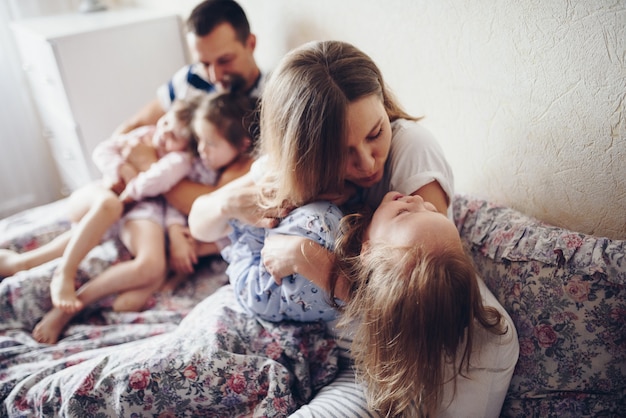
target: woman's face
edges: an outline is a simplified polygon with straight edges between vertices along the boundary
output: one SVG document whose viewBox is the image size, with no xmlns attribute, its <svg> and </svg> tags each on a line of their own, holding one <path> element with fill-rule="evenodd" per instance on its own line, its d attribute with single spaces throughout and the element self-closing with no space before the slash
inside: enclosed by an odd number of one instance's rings
<svg viewBox="0 0 626 418">
<path fill-rule="evenodd" d="M 349 104 L 347 111 L 348 133 L 348 158 L 346 170 L 346 179 L 360 187 L 369 188 L 381 181 L 384 173 L 384 168 L 389 152 L 392 134 L 389 118 L 385 110 L 382 100 L 376 95 L 370 95 Z"/>
<path fill-rule="evenodd" d="M 196 131 L 198 135 L 198 153 L 204 165 L 209 168 L 215 170 L 219 170 L 227 166 L 238 157 L 239 153 L 236 147 L 231 144 L 220 132 L 213 124 L 205 120 L 201 120 L 195 123 Z"/>
<path fill-rule="evenodd" d="M 419 195 L 406 196 L 396 192 L 388 192 L 375 212 L 365 235 L 365 241 L 386 243 L 395 246 L 410 246 L 422 244 L 430 248 L 436 248 L 439 244 L 448 247 L 454 245 L 460 245 L 460 240 L 458 232 L 453 222 L 437 210 L 433 204 L 424 201 Z"/>
</svg>

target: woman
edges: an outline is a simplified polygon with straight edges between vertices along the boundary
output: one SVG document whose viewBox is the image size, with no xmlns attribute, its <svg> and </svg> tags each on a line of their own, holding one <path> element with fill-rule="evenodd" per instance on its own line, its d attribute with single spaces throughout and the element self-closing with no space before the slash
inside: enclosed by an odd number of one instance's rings
<svg viewBox="0 0 626 418">
<path fill-rule="evenodd" d="M 189 219 L 190 229 L 197 240 L 210 241 L 228 234 L 228 220 L 232 218 L 262 227 L 274 227 L 290 208 L 322 199 L 342 202 L 355 193 L 359 199 L 373 207 L 378 205 L 386 192 L 392 189 L 407 195 L 418 194 L 444 214 L 448 214 L 449 204 L 453 195 L 453 175 L 440 147 L 431 134 L 401 108 L 385 84 L 379 69 L 368 56 L 350 44 L 331 41 L 310 43 L 287 54 L 268 81 L 261 104 L 260 172 L 265 173 L 258 187 L 250 173 L 217 192 L 200 197 L 194 202 Z M 330 289 L 329 280 L 333 257 L 323 248 L 300 237 L 279 236 L 268 239 L 265 243 L 263 254 L 267 270 L 277 279 L 298 272 L 324 288 Z M 339 283 L 337 297 L 345 297 L 347 288 Z M 259 188 L 267 191 L 259 204 Z"/>
<path fill-rule="evenodd" d="M 328 41 L 307 44 L 287 54 L 271 76 L 262 99 L 260 152 L 262 156 L 249 174 L 216 192 L 197 199 L 192 207 L 189 220 L 191 233 L 198 239 L 212 241 L 228 232 L 230 219 L 266 227 L 273 227 L 291 209 L 322 198 L 341 203 L 350 198 L 377 208 L 388 191 L 395 190 L 402 196 L 420 196 L 415 198 L 426 202 L 432 211 L 449 216 L 449 207 L 453 194 L 453 175 L 441 149 L 433 137 L 399 106 L 386 86 L 378 68 L 368 56 L 350 44 Z M 469 416 L 498 415 L 507 390 L 491 386 L 489 382 L 505 386 L 512 373 L 516 343 L 513 327 L 499 322 L 504 312 L 486 288 L 480 287 L 492 306 L 496 306 L 493 319 L 487 314 L 479 315 L 483 329 L 494 328 L 496 337 L 506 331 L 512 345 L 511 360 L 494 375 L 481 380 L 479 385 L 467 385 L 463 379 L 475 377 L 466 367 L 464 373 L 453 375 L 452 391 L 442 387 L 440 378 L 434 386 L 425 387 L 416 379 L 414 393 L 404 393 L 399 400 L 375 389 L 380 380 L 364 378 L 370 386 L 369 403 L 383 413 L 410 413 L 412 407 L 434 415 L 462 413 Z M 369 302 L 360 296 L 358 282 L 351 283 L 340 275 L 331 274 L 336 261 L 332 254 L 314 242 L 301 237 L 274 235 L 266 239 L 262 252 L 264 265 L 276 280 L 298 272 L 335 296 L 348 301 L 356 295 L 347 309 L 351 316 L 359 318 L 353 307 Z M 327 411 L 329 401 L 340 412 L 353 413 L 359 409 L 364 412 L 364 396 L 349 402 L 350 396 L 338 399 L 335 392 L 323 389 L 311 403 L 295 414 L 314 412 L 317 405 Z M 354 394 L 347 369 L 337 380 L 346 390 L 342 395 Z M 420 394 L 437 394 L 434 400 L 418 401 Z M 357 364 L 362 374 L 367 364 L 357 357 Z M 365 340 L 358 333 L 357 356 Z M 467 404 L 467 398 L 482 401 Z M 458 341 L 445 349 L 457 348 Z M 361 250 L 361 242 L 356 242 L 357 252 Z M 348 334 L 356 329 L 348 326 Z"/>
</svg>

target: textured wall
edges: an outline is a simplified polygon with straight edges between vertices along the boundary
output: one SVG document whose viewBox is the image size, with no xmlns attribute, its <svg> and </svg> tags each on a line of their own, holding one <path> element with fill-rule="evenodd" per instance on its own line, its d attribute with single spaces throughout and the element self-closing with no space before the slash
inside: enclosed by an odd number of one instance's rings
<svg viewBox="0 0 626 418">
<path fill-rule="evenodd" d="M 253 30 L 259 38 L 257 55 L 262 67 L 271 68 L 285 51 L 306 41 L 316 39 L 342 39 L 353 43 L 371 55 L 382 68 L 388 82 L 411 113 L 425 115 L 424 122 L 438 137 L 455 170 L 457 191 L 475 194 L 513 207 L 551 223 L 578 231 L 616 238 L 626 237 L 626 1 L 486 0 L 315 0 L 239 0 L 249 15 Z M 172 8 L 170 3 L 144 0 L 134 2 L 149 7 Z M 181 14 L 185 16 L 197 1 L 177 2 Z"/>
</svg>

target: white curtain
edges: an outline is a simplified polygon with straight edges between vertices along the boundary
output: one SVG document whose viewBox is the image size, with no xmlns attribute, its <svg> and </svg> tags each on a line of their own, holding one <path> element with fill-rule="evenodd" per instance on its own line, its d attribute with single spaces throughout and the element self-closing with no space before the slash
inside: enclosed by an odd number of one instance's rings
<svg viewBox="0 0 626 418">
<path fill-rule="evenodd" d="M 13 19 L 12 8 L 8 0 L 0 0 L 0 99 L 3 103 L 0 113 L 0 219 L 27 208 L 50 202 L 60 197 L 61 185 L 47 144 L 42 135 L 42 129 L 21 67 L 12 33 L 8 23 Z M 15 0 L 16 3 L 29 4 L 28 0 Z"/>
</svg>

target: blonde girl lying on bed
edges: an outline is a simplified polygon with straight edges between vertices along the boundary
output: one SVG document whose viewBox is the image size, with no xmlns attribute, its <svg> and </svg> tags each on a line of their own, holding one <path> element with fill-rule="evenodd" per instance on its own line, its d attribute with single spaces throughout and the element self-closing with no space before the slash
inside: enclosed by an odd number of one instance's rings
<svg viewBox="0 0 626 418">
<path fill-rule="evenodd" d="M 517 359 L 519 348 L 515 329 L 509 316 L 477 276 L 470 258 L 464 251 L 460 237 L 454 223 L 418 195 L 408 196 L 395 192 L 388 192 L 372 217 L 352 214 L 343 220 L 344 233 L 336 247 L 337 273 L 348 278 L 351 285 L 341 324 L 353 335 L 352 351 L 357 375 L 364 384 L 368 406 L 386 416 L 472 416 L 495 417 L 499 414 Z"/>
</svg>

